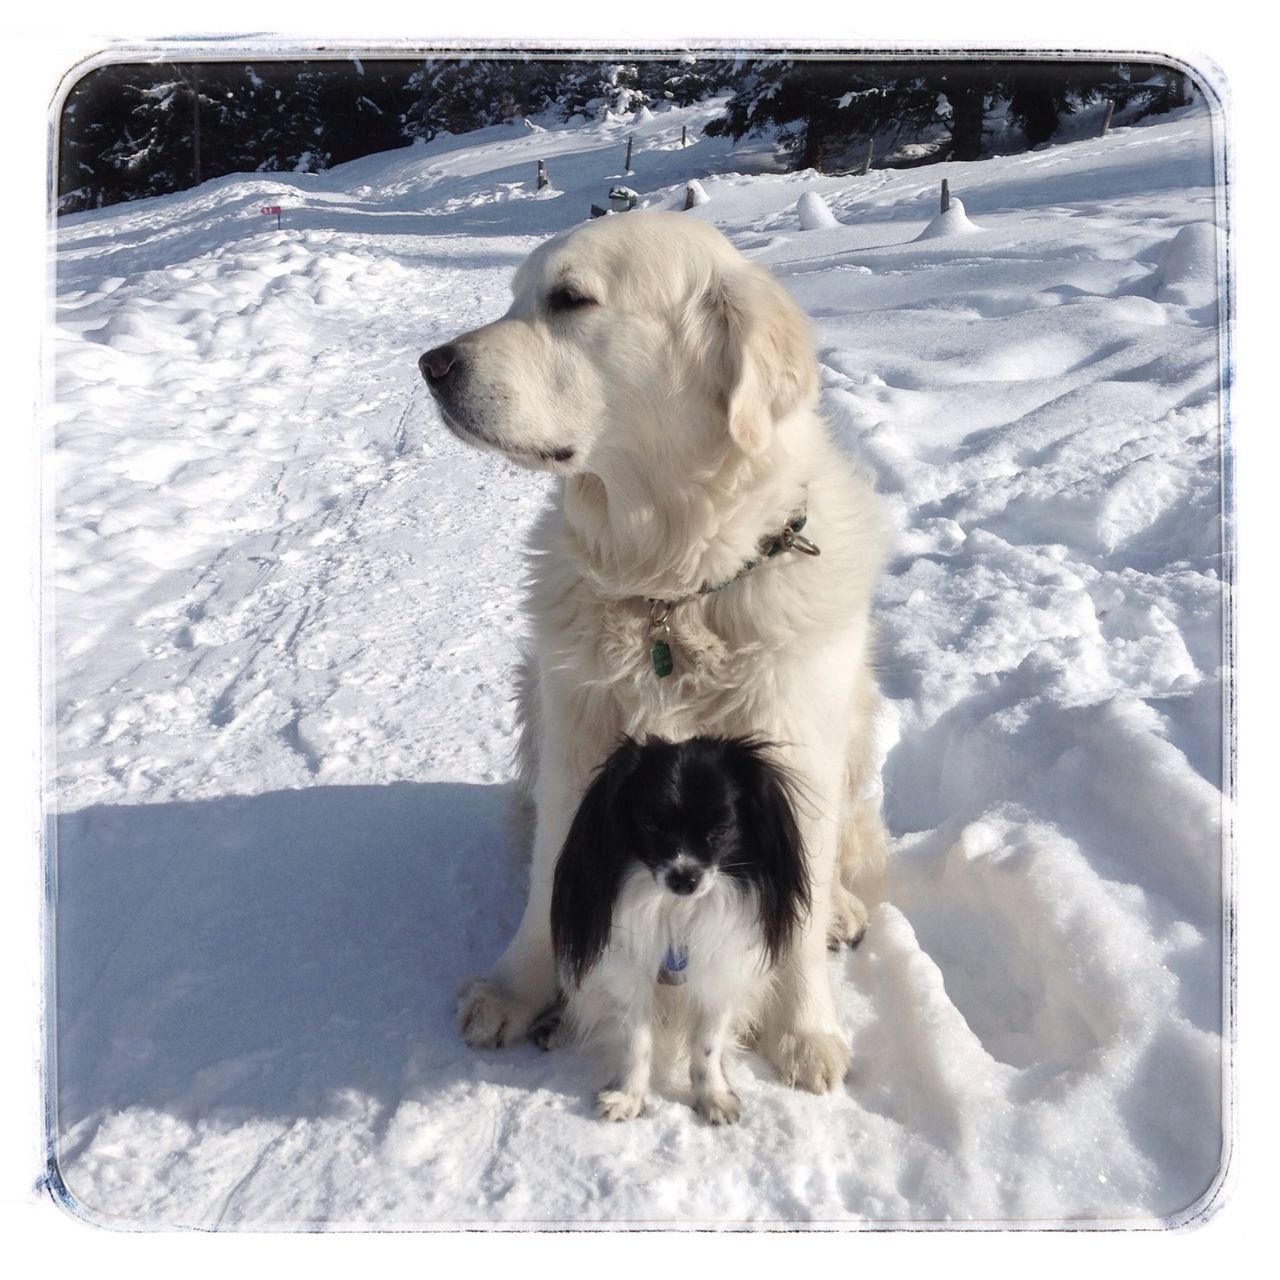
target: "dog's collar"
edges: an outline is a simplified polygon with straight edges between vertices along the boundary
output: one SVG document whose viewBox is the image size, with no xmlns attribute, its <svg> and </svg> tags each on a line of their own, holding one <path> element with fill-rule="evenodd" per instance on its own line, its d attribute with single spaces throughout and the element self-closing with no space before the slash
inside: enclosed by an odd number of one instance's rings
<svg viewBox="0 0 1280 1280">
<path fill-rule="evenodd" d="M 657 676 L 662 679 L 671 674 L 674 667 L 670 645 L 671 629 L 668 619 L 671 609 L 679 604 L 722 590 L 779 554 L 795 550 L 810 556 L 820 556 L 820 547 L 800 534 L 807 522 L 807 512 L 802 510 L 791 515 L 780 531 L 763 537 L 757 545 L 759 555 L 745 561 L 736 573 L 723 581 L 705 584 L 692 595 L 673 600 L 646 598 L 650 607 L 648 635 L 651 663 Z"/>
</svg>

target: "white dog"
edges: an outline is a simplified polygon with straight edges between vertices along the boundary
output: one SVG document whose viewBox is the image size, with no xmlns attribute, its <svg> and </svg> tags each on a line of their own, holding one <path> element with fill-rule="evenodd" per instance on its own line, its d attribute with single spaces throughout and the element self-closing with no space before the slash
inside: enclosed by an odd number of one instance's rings
<svg viewBox="0 0 1280 1280">
<path fill-rule="evenodd" d="M 755 1041 L 786 1082 L 818 1093 L 835 1087 L 849 1067 L 850 1048 L 838 1024 L 826 956 L 827 944 L 856 943 L 866 923 L 865 887 L 882 869 L 886 847 L 872 741 L 879 700 L 870 665 L 870 605 L 885 543 L 875 494 L 834 445 L 816 409 L 817 371 L 805 318 L 778 283 L 694 214 L 634 213 L 601 218 L 544 243 L 517 270 L 508 314 L 420 357 L 420 368 L 450 427 L 460 438 L 561 478 L 557 496 L 533 531 L 528 601 L 533 655 L 521 681 L 522 773 L 537 808 L 529 896 L 520 927 L 491 974 L 463 989 L 457 1019 L 468 1045 L 497 1046 L 522 1038 L 558 994 L 549 922 L 554 864 L 591 776 L 623 733 L 679 740 L 701 734 L 760 736 L 783 746 L 783 762 L 802 787 L 801 824 L 813 903 L 782 963 Z"/>
</svg>

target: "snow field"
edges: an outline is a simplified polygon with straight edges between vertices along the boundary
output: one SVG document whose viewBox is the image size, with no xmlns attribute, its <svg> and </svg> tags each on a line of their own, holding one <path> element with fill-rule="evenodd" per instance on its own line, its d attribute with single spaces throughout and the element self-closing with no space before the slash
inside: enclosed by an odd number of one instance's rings
<svg viewBox="0 0 1280 1280">
<path fill-rule="evenodd" d="M 1185 1213 L 1218 1176 L 1222 1131 L 1222 609 L 1217 211 L 1208 118 L 1198 112 L 1020 156 L 853 177 L 773 173 L 759 151 L 701 138 L 705 107 L 578 127 L 498 128 L 358 161 L 324 175 L 223 178 L 188 193 L 62 220 L 50 568 L 56 607 L 57 1116 L 59 1168 L 75 1201 L 97 1221 L 194 1226 L 703 1223 L 1152 1222 Z M 896 533 L 879 607 L 886 813 L 896 846 L 888 893 L 859 949 L 830 959 L 855 1065 L 843 1090 L 822 1099 L 782 1089 L 753 1054 L 736 1065 L 745 1120 L 727 1133 L 698 1124 L 674 1080 L 631 1126 L 604 1126 L 590 1114 L 597 1064 L 568 1051 L 467 1052 L 451 1023 L 456 984 L 492 963 L 520 914 L 524 881 L 503 840 L 521 544 L 548 482 L 460 446 L 434 419 L 414 364 L 420 351 L 503 312 L 511 270 L 544 235 L 574 223 L 620 179 L 627 134 L 642 204 L 680 208 L 693 173 L 707 201 L 696 210 L 777 275 L 813 318 L 827 413 L 840 440 L 874 473 Z M 971 229 L 928 236 L 942 176 Z M 547 158 L 552 188 L 534 191 L 536 159 Z M 284 204 L 283 231 L 255 210 Z"/>
</svg>

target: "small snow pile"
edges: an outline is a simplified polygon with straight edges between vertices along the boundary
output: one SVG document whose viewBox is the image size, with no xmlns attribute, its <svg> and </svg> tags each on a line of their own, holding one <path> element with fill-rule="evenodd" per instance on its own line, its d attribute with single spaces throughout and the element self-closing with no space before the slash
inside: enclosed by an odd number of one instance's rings
<svg viewBox="0 0 1280 1280">
<path fill-rule="evenodd" d="M 686 209 L 707 204 L 711 199 L 699 181 L 695 179 L 688 182 L 686 189 Z"/>
<path fill-rule="evenodd" d="M 1217 233 L 1214 224 L 1207 222 L 1194 222 L 1181 227 L 1165 249 L 1157 275 L 1156 301 L 1190 307 L 1215 306 L 1218 295 L 1217 252 Z"/>
<path fill-rule="evenodd" d="M 796 207 L 801 229 L 806 231 L 830 228 L 840 225 L 819 194 L 807 190 L 799 197 Z"/>
<path fill-rule="evenodd" d="M 963 203 L 957 198 L 951 197 L 947 211 L 937 214 L 924 230 L 916 237 L 916 241 L 970 234 L 984 230 L 966 218 Z"/>
</svg>

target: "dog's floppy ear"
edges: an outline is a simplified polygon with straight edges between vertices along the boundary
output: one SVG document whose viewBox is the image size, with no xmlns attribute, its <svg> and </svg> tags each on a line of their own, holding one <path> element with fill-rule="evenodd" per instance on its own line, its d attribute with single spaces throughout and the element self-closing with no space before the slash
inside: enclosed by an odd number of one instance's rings
<svg viewBox="0 0 1280 1280">
<path fill-rule="evenodd" d="M 618 789 L 635 768 L 640 753 L 636 742 L 627 736 L 599 769 L 580 802 L 555 868 L 551 907 L 551 929 L 553 949 L 559 965 L 574 985 L 579 985 L 605 949 L 609 939 L 614 905 L 628 856 L 616 812 Z"/>
<path fill-rule="evenodd" d="M 790 774 L 773 758 L 770 744 L 750 738 L 731 743 L 729 757 L 738 787 L 737 816 L 746 863 L 756 869 L 752 880 L 759 896 L 759 922 L 769 961 L 775 965 L 787 948 L 798 925 L 810 908 L 810 888 L 804 846 L 796 814 L 796 785 Z"/>
<path fill-rule="evenodd" d="M 713 288 L 713 305 L 717 312 L 722 336 L 720 363 L 727 400 L 727 418 L 730 437 L 748 455 L 757 456 L 771 443 L 775 423 L 817 391 L 817 375 L 807 319 L 780 284 L 764 269 L 751 263 L 725 273 Z"/>
</svg>

